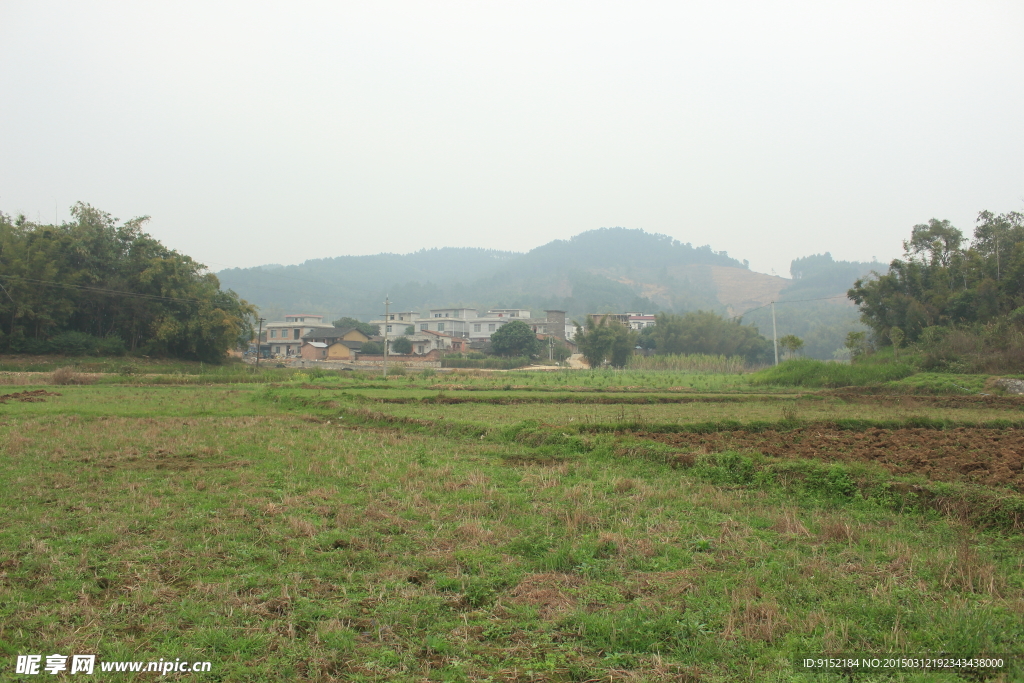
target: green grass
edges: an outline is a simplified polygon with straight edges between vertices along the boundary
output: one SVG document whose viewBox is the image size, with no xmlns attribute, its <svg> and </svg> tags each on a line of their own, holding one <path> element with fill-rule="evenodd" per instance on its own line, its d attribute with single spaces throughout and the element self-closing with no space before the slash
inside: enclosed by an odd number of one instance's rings
<svg viewBox="0 0 1024 683">
<path fill-rule="evenodd" d="M 1013 524 L 978 524 L 902 495 L 908 485 L 870 466 L 772 460 L 747 453 L 702 454 L 683 466 L 668 448 L 617 434 L 564 432 L 529 419 L 509 426 L 488 413 L 492 428 L 460 430 L 428 410 L 543 410 L 543 402 L 508 406 L 365 403 L 353 387 L 379 380 L 337 377 L 315 379 L 333 388 L 303 388 L 301 379 L 281 386 L 68 386 L 45 402 L 0 404 L 0 648 L 5 658 L 0 678 L 12 676 L 14 654 L 95 653 L 106 659 L 152 660 L 177 657 L 214 662 L 208 680 L 485 681 L 740 681 L 847 680 L 839 675 L 812 678 L 794 670 L 793 657 L 831 653 L 1024 653 L 1024 540 Z M 943 490 L 980 509 L 998 508 L 994 498 L 966 489 Z M 953 673 L 856 680 L 956 681 Z M 403 378 L 372 393 L 402 397 L 412 390 Z M 548 409 L 617 410 L 616 405 L 549 405 Z M 379 411 L 402 410 L 406 423 L 374 420 Z M 757 411 L 757 399 L 743 395 L 729 407 Z M 498 389 L 492 395 L 536 396 L 535 391 Z M 695 404 L 649 404 L 640 409 L 688 408 Z M 617 381 L 622 396 L 644 395 Z M 441 378 L 413 376 L 416 387 Z"/>
<path fill-rule="evenodd" d="M 792 359 L 770 368 L 757 372 L 750 377 L 751 384 L 762 386 L 791 386 L 815 388 L 829 388 L 851 386 L 861 386 L 901 380 L 914 374 L 916 370 L 910 365 L 898 363 L 869 365 L 833 363 L 809 359 Z"/>
</svg>

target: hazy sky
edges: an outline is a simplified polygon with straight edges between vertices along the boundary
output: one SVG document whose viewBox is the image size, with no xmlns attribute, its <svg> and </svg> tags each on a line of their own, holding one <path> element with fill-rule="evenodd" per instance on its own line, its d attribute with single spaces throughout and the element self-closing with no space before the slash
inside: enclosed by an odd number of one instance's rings
<svg viewBox="0 0 1024 683">
<path fill-rule="evenodd" d="M 59 2 L 0 0 L 0 210 L 50 222 L 80 199 L 124 219 L 148 213 L 153 236 L 215 268 L 447 246 L 524 250 L 604 225 L 642 228 L 749 259 L 753 269 L 787 275 L 791 258 L 828 250 L 843 259 L 892 259 L 914 223 L 945 217 L 970 234 L 978 210 L 1024 211 L 1024 1 L 860 0 L 848 2 L 422 2 Z"/>
</svg>

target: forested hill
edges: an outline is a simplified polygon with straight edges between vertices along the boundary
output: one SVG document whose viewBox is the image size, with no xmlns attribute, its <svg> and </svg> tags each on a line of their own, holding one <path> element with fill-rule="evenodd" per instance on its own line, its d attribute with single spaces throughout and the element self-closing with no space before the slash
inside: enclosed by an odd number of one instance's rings
<svg viewBox="0 0 1024 683">
<path fill-rule="evenodd" d="M 444 306 L 559 308 L 578 315 L 595 310 L 653 310 L 701 307 L 720 308 L 709 273 L 694 271 L 693 267 L 712 266 L 746 269 L 746 264 L 708 247 L 695 247 L 663 235 L 622 228 L 604 228 L 583 233 L 568 240 L 557 240 L 525 253 L 466 248 L 441 248 L 400 255 L 347 256 L 307 261 L 299 265 L 230 269 L 217 273 L 222 283 L 252 300 L 266 317 L 274 318 L 296 310 L 367 319 L 378 315 L 386 293 L 400 310 L 422 310 Z M 645 297 L 643 283 L 668 296 Z"/>
<path fill-rule="evenodd" d="M 695 247 L 666 236 L 626 228 L 605 228 L 585 232 L 568 240 L 557 240 L 523 253 L 464 248 L 431 249 L 403 255 L 348 256 L 313 260 L 297 265 L 224 270 L 217 274 L 222 283 L 259 307 L 262 316 L 274 320 L 290 312 L 322 313 L 330 319 L 345 316 L 366 320 L 382 315 L 384 295 L 389 296 L 394 310 L 425 312 L 431 308 L 455 306 L 486 308 L 523 307 L 539 313 L 545 309 L 567 310 L 571 321 L 592 312 L 623 311 L 660 312 L 714 311 L 729 316 L 743 314 L 775 300 L 802 299 L 842 295 L 841 299 L 780 307 L 781 333 L 807 337 L 808 354 L 830 358 L 849 330 L 860 329 L 856 310 L 844 296 L 857 278 L 883 265 L 834 261 L 829 253 L 794 260 L 792 280 L 750 271 L 747 263 L 706 246 Z M 771 328 L 763 308 L 748 319 L 769 334 Z"/>
</svg>

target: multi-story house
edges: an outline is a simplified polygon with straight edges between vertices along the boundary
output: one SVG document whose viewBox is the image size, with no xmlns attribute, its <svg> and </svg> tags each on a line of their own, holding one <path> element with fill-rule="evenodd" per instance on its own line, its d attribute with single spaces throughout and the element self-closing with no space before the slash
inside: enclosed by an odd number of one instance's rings
<svg viewBox="0 0 1024 683">
<path fill-rule="evenodd" d="M 265 324 L 261 340 L 262 344 L 269 348 L 269 355 L 274 356 L 292 357 L 300 355 L 304 336 L 314 331 L 334 329 L 332 324 L 322 322 L 325 316 L 313 314 L 287 314 L 284 321 L 269 322 Z"/>
</svg>

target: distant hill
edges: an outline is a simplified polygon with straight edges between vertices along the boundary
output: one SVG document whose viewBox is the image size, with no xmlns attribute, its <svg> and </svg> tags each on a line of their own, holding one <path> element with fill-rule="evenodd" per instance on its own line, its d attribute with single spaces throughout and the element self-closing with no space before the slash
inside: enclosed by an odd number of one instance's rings
<svg viewBox="0 0 1024 683">
<path fill-rule="evenodd" d="M 310 260 L 298 265 L 227 269 L 217 273 L 223 287 L 232 289 L 259 308 L 263 316 L 274 321 L 291 312 L 321 313 L 332 319 L 346 315 L 367 321 L 382 314 L 385 294 L 391 299 L 393 311 L 426 311 L 431 308 L 464 306 L 482 309 L 522 307 L 540 312 L 545 309 L 566 310 L 570 319 L 582 320 L 587 313 L 620 311 L 669 312 L 712 310 L 727 316 L 739 315 L 775 300 L 785 299 L 791 291 L 843 291 L 851 285 L 866 264 L 848 268 L 846 262 L 834 262 L 828 254 L 793 261 L 801 266 L 794 280 L 752 272 L 746 263 L 708 246 L 695 247 L 666 236 L 621 227 L 587 231 L 568 240 L 557 240 L 523 253 L 467 248 L 440 248 L 399 255 L 347 256 Z M 831 335 L 825 347 L 857 325 L 855 309 L 841 303 L 833 309 L 845 311 L 842 335 Z M 758 327 L 770 337 L 771 327 L 765 328 L 759 316 Z M 796 321 L 786 333 L 798 334 Z"/>
</svg>

